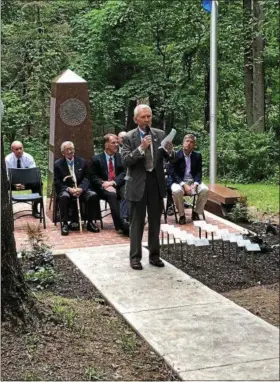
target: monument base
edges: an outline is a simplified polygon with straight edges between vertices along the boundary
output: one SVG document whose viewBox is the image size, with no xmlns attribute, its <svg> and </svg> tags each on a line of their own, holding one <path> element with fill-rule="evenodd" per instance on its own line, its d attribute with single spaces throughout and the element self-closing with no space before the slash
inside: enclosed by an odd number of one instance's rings
<svg viewBox="0 0 280 382">
<path fill-rule="evenodd" d="M 236 190 L 221 185 L 216 184 L 208 186 L 209 192 L 208 200 L 205 206 L 205 210 L 214 214 L 221 217 L 225 217 L 227 213 L 231 210 L 236 203 L 240 201 L 242 197 L 240 193 Z"/>
</svg>

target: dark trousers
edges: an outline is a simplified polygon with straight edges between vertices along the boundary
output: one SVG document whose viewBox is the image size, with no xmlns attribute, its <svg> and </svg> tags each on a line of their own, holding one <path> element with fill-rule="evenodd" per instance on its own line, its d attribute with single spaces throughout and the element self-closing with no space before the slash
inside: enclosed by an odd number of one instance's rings
<svg viewBox="0 0 280 382">
<path fill-rule="evenodd" d="M 122 220 L 124 219 L 128 219 L 128 209 L 127 202 L 124 198 L 124 186 L 121 187 L 116 189 L 116 192 L 109 192 L 104 189 L 102 189 L 99 193 L 100 198 L 108 202 L 108 203 L 110 207 L 112 217 L 115 229 L 117 230 L 122 229 Z"/>
<path fill-rule="evenodd" d="M 79 197 L 80 201 L 85 201 L 86 206 L 86 210 L 87 220 L 90 221 L 97 219 L 100 219 L 101 214 L 99 200 L 98 195 L 94 191 L 88 190 L 82 193 Z M 58 196 L 58 200 L 60 211 L 61 221 L 64 222 L 68 221 L 68 213 L 71 201 L 76 201 L 76 197 L 73 197 L 68 191 L 64 191 Z"/>
<path fill-rule="evenodd" d="M 160 253 L 159 237 L 161 216 L 163 208 L 163 200 L 160 196 L 157 177 L 155 170 L 151 172 L 147 172 L 146 183 L 144 193 L 142 199 L 137 202 L 129 202 L 130 233 L 130 261 L 140 261 L 142 257 L 142 240 L 145 222 L 146 210 L 147 208 L 148 216 L 148 242 L 149 256 L 150 260 L 155 260 L 159 259 Z"/>
<path fill-rule="evenodd" d="M 120 216 L 122 221 L 124 219 L 128 221 L 129 220 L 128 207 L 128 203 L 126 199 L 121 199 L 120 204 Z"/>
</svg>

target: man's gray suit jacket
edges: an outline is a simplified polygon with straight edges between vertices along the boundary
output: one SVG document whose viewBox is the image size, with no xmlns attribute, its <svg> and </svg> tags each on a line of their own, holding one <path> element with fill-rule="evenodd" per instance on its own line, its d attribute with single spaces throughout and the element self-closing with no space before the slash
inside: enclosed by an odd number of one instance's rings
<svg viewBox="0 0 280 382">
<path fill-rule="evenodd" d="M 121 153 L 123 164 L 127 169 L 125 180 L 126 180 L 125 193 L 125 197 L 128 201 L 135 202 L 140 201 L 144 194 L 146 180 L 145 157 L 146 156 L 141 154 L 138 148 L 141 143 L 140 133 L 138 128 L 137 128 L 127 133 L 123 140 L 123 145 Z M 160 198 L 164 198 L 166 193 L 166 185 L 163 164 L 164 157 L 170 157 L 164 149 L 160 148 L 161 142 L 165 136 L 164 131 L 151 127 L 150 132 L 152 138 L 153 152 L 153 163 L 158 182 Z"/>
</svg>

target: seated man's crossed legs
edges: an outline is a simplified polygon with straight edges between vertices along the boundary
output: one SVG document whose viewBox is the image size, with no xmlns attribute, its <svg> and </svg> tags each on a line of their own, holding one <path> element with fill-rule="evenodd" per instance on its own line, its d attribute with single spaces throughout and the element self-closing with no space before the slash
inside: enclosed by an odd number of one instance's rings
<svg viewBox="0 0 280 382">
<path fill-rule="evenodd" d="M 80 201 L 85 201 L 86 206 L 87 224 L 87 229 L 88 231 L 96 233 L 100 231 L 99 229 L 93 221 L 95 220 L 99 220 L 101 215 L 99 200 L 98 195 L 94 191 L 88 190 L 82 193 L 79 197 Z M 68 191 L 64 191 L 58 196 L 58 200 L 60 211 L 60 215 L 62 223 L 62 235 L 69 235 L 69 224 L 68 226 L 70 202 L 77 202 L 77 199 L 72 196 Z M 80 226 L 77 221 L 71 221 L 70 226 L 75 228 Z"/>
<path fill-rule="evenodd" d="M 171 187 L 172 194 L 174 202 L 179 214 L 179 224 L 186 224 L 186 220 L 184 208 L 184 196 L 189 195 L 184 187 L 177 183 L 173 183 Z M 207 201 L 208 197 L 208 193 L 209 191 L 207 186 L 203 183 L 198 185 L 196 192 L 197 192 L 197 196 L 196 203 L 194 213 L 194 220 L 203 220 L 204 207 Z"/>
</svg>

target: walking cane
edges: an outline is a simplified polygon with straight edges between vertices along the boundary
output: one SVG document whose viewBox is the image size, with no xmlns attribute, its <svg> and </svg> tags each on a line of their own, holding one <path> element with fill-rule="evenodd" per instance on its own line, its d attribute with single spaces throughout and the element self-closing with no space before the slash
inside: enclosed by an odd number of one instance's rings
<svg viewBox="0 0 280 382">
<path fill-rule="evenodd" d="M 81 216 L 80 207 L 79 196 L 76 197 L 77 203 L 77 209 L 78 213 L 79 225 L 80 232 L 82 232 L 82 227 Z M 74 186 L 77 190 L 77 186 L 76 177 L 72 176 L 74 175 L 69 175 L 65 177 L 64 176 L 63 182 L 65 182 L 67 178 L 72 178 L 74 182 Z"/>
</svg>

